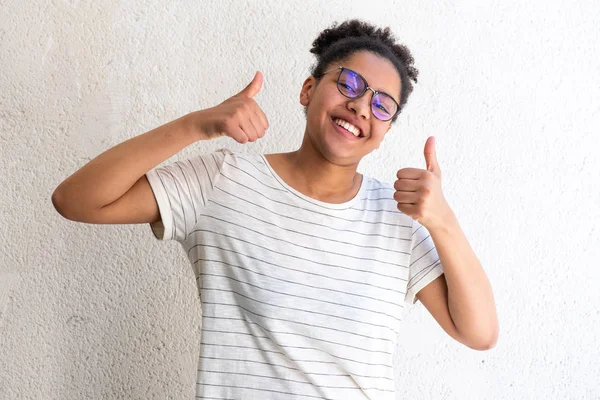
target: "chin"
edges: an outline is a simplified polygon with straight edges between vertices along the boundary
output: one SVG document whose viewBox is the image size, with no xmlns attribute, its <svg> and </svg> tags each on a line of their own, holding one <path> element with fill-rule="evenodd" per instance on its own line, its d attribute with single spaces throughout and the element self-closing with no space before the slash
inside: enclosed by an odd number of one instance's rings
<svg viewBox="0 0 600 400">
<path fill-rule="evenodd" d="M 328 115 L 325 121 L 316 127 L 308 125 L 306 133 L 313 147 L 326 159 L 330 162 L 337 165 L 349 165 L 358 163 L 364 156 L 365 145 L 369 142 L 369 138 L 354 141 L 345 139 L 336 131 L 330 126 L 332 123 L 331 119 Z M 316 134 L 309 132 L 319 132 Z"/>
<path fill-rule="evenodd" d="M 356 149 L 343 149 L 338 146 L 335 146 L 335 143 L 328 143 L 325 141 L 320 143 L 319 150 L 323 157 L 332 163 L 338 165 L 347 165 L 358 164 L 364 155 L 357 153 Z"/>
</svg>

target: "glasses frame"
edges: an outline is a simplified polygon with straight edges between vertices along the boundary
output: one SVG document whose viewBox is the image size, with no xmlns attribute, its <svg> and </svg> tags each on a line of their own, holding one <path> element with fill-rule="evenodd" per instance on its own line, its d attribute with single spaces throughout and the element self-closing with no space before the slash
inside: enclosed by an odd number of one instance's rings
<svg viewBox="0 0 600 400">
<path fill-rule="evenodd" d="M 355 71 L 348 68 L 342 66 L 337 66 L 324 72 L 314 77 L 319 78 L 332 71 L 336 70 L 340 70 L 337 80 L 337 87 L 341 94 L 345 97 L 353 99 L 362 97 L 366 92 L 367 90 L 371 90 L 373 93 L 371 100 L 371 112 L 374 117 L 379 120 L 384 122 L 389 121 L 396 117 L 400 111 L 400 106 L 392 96 L 385 92 L 378 91 L 369 86 L 366 80 L 362 75 Z M 355 97 L 351 97 L 344 94 L 340 88 L 340 81 L 341 75 L 344 70 L 350 71 L 355 74 L 361 79 L 362 79 L 365 85 L 364 91 Z M 397 110 L 389 119 L 383 120 L 377 117 L 373 111 L 373 99 L 375 95 L 379 94 L 379 93 L 383 94 L 391 98 L 397 106 Z"/>
</svg>

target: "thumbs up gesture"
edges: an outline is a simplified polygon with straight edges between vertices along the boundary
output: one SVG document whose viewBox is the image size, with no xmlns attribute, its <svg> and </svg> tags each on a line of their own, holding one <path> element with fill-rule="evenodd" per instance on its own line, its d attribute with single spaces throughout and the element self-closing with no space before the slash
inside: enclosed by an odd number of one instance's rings
<svg viewBox="0 0 600 400">
<path fill-rule="evenodd" d="M 448 218 L 452 215 L 452 211 L 445 199 L 442 192 L 441 183 L 441 171 L 436 157 L 435 148 L 435 137 L 432 136 L 427 139 L 424 150 L 426 166 L 427 170 L 412 168 L 406 168 L 400 169 L 397 173 L 397 179 L 394 184 L 396 191 L 393 197 L 398 203 L 397 208 L 404 213 L 418 222 L 429 230 L 444 226 Z"/>
<path fill-rule="evenodd" d="M 262 89 L 263 75 L 257 71 L 252 81 L 241 91 L 214 107 L 193 112 L 185 116 L 188 120 L 196 133 L 198 133 L 199 140 L 207 140 L 223 136 L 228 136 L 241 143 L 253 142 L 263 137 L 269 125 L 266 116 L 253 98 Z"/>
</svg>

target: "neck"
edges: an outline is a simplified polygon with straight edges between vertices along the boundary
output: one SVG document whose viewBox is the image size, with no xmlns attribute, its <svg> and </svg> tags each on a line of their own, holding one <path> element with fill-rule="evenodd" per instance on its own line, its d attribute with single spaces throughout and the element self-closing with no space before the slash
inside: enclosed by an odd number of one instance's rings
<svg viewBox="0 0 600 400">
<path fill-rule="evenodd" d="M 301 147 L 293 152 L 281 154 L 290 172 L 287 177 L 291 180 L 291 186 L 310 197 L 324 201 L 338 203 L 348 201 L 355 196 L 359 189 L 362 181 L 362 176 L 356 172 L 359 163 L 345 165 L 335 164 L 324 157 L 314 146 L 306 133 Z"/>
</svg>

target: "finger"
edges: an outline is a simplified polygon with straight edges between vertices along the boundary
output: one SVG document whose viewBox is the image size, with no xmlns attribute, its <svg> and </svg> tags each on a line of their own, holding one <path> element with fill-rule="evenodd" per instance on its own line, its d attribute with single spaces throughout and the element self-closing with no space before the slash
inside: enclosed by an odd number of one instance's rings
<svg viewBox="0 0 600 400">
<path fill-rule="evenodd" d="M 240 122 L 240 127 L 244 132 L 247 136 L 249 141 L 254 142 L 258 136 L 257 132 L 249 118 L 247 118 Z"/>
<path fill-rule="evenodd" d="M 418 180 L 410 179 L 398 179 L 394 184 L 394 189 L 398 190 L 396 191 L 401 191 L 414 192 L 418 190 L 420 186 Z"/>
<path fill-rule="evenodd" d="M 414 192 L 395 191 L 394 196 L 393 195 L 394 200 L 401 204 L 417 204 L 419 198 L 417 194 Z"/>
<path fill-rule="evenodd" d="M 437 158 L 435 147 L 435 142 L 436 140 L 434 136 L 432 136 L 427 139 L 424 149 L 424 154 L 426 165 L 427 170 L 432 172 L 437 175 L 441 175 L 441 171 L 438 163 Z"/>
<path fill-rule="evenodd" d="M 243 144 L 248 143 L 249 139 L 246 134 L 242 129 L 241 127 L 237 126 L 238 127 L 231 128 L 229 132 L 229 136 L 231 137 L 239 143 Z"/>
<path fill-rule="evenodd" d="M 264 114 L 258 105 L 254 100 L 251 108 L 251 117 L 259 138 L 261 138 L 264 136 L 264 132 L 268 127 L 268 123 Z"/>
<path fill-rule="evenodd" d="M 400 169 L 397 173 L 397 178 L 402 179 L 417 179 L 421 178 L 425 170 L 414 168 L 402 168 L 404 169 Z"/>
<path fill-rule="evenodd" d="M 266 115 L 260 107 L 259 107 L 257 103 L 256 106 L 254 110 L 256 115 L 257 115 L 261 122 L 261 125 L 263 129 L 263 131 L 268 129 L 269 125 L 268 119 L 267 119 Z"/>
<path fill-rule="evenodd" d="M 262 138 L 265 134 L 266 126 L 265 128 L 264 123 L 260 116 L 256 114 L 253 114 L 252 121 L 257 133 L 257 138 Z"/>
<path fill-rule="evenodd" d="M 252 112 L 248 120 L 253 127 L 253 131 L 256 136 L 254 136 L 252 141 L 256 141 L 257 139 L 262 137 L 264 135 L 264 131 L 262 128 L 262 123 L 258 117 L 253 113 Z"/>
<path fill-rule="evenodd" d="M 402 212 L 407 215 L 413 215 L 417 214 L 418 210 L 418 205 L 398 203 L 400 204 L 397 204 L 397 208 Z"/>
<path fill-rule="evenodd" d="M 252 98 L 261 90 L 264 78 L 261 72 L 257 71 L 253 79 L 242 91 L 237 94 L 247 98 Z"/>
</svg>

